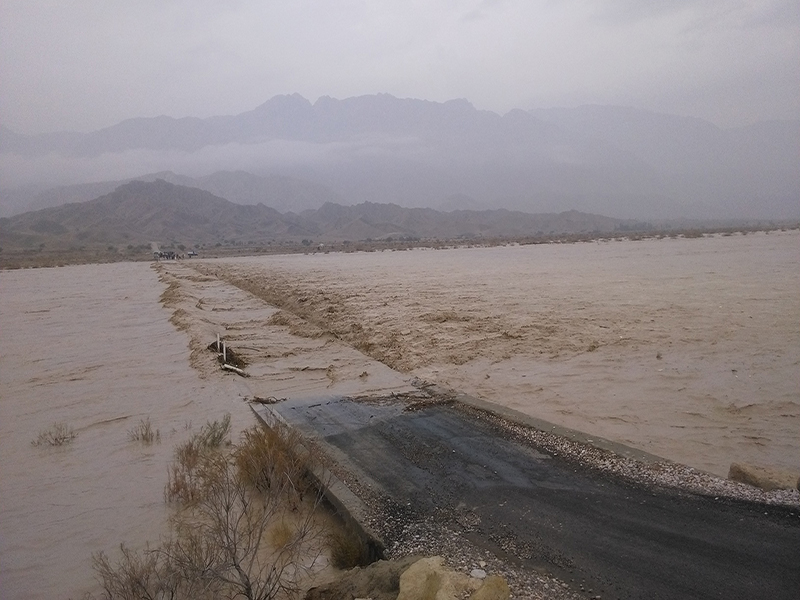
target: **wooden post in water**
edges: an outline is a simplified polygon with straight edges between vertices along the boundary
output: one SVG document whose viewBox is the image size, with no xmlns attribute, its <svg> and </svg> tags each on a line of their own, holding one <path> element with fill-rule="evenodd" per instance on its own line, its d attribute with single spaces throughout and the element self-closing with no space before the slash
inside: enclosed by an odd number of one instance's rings
<svg viewBox="0 0 800 600">
<path fill-rule="evenodd" d="M 220 336 L 218 332 L 217 335 L 217 340 L 216 344 L 217 352 L 220 352 Z"/>
<path fill-rule="evenodd" d="M 227 362 L 226 355 L 226 345 L 224 341 L 222 345 L 223 353 L 223 363 L 225 363 Z"/>
</svg>

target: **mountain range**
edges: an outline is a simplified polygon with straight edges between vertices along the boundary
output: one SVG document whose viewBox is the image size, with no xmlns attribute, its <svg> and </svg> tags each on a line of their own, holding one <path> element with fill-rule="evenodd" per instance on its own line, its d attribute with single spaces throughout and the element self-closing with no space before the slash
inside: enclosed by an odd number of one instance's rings
<svg viewBox="0 0 800 600">
<path fill-rule="evenodd" d="M 439 103 L 380 94 L 338 100 L 324 96 L 313 103 L 296 94 L 275 97 L 251 111 L 236 115 L 205 118 L 137 118 L 91 133 L 66 132 L 27 136 L 0 128 L 0 177 L 2 188 L 2 214 L 9 215 L 66 200 L 85 200 L 110 191 L 131 178 L 165 179 L 203 189 L 241 204 L 261 202 L 278 210 L 298 211 L 317 208 L 328 202 L 346 205 L 373 203 L 445 210 L 502 208 L 530 213 L 577 211 L 640 219 L 705 218 L 709 219 L 788 218 L 800 217 L 800 121 L 765 122 L 727 130 L 702 120 L 621 107 L 599 106 L 511 111 L 503 115 L 477 109 L 464 99 Z"/>
<path fill-rule="evenodd" d="M 363 203 L 349 207 L 329 202 L 317 209 L 283 213 L 262 204 L 239 205 L 200 189 L 172 184 L 160 178 L 152 182 L 132 181 L 122 185 L 112 192 L 90 201 L 71 203 L 0 219 L 0 233 L 4 246 L 15 251 L 45 247 L 49 250 L 60 250 L 78 247 L 147 246 L 151 243 L 197 246 L 263 244 L 274 242 L 310 240 L 325 241 L 437 238 L 441 239 L 523 237 L 547 234 L 602 232 L 612 231 L 621 224 L 620 220 L 575 211 L 535 215 L 504 210 L 442 212 L 427 208 L 406 208 L 391 204 Z"/>
</svg>

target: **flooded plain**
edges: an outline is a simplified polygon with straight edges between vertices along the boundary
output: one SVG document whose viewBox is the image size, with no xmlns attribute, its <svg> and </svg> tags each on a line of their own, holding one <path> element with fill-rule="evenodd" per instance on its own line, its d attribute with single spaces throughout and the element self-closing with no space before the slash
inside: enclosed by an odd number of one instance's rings
<svg viewBox="0 0 800 600">
<path fill-rule="evenodd" d="M 225 279 L 311 321 L 346 342 L 402 372 L 565 426 L 628 445 L 726 477 L 731 462 L 739 461 L 800 471 L 800 231 L 742 235 L 562 244 L 366 253 L 348 255 L 318 254 L 209 261 L 198 267 L 206 274 Z"/>
<path fill-rule="evenodd" d="M 254 422 L 243 397 L 306 397 L 329 394 L 371 394 L 406 391 L 417 377 L 553 422 L 614 440 L 724 476 L 732 460 L 799 470 L 800 462 L 800 275 L 800 232 L 793 231 L 723 237 L 345 254 L 316 254 L 142 264 L 93 265 L 0 273 L 0 325 L 4 343 L 0 367 L 0 598 L 79 598 L 96 588 L 91 567 L 92 552 L 113 552 L 122 541 L 136 548 L 165 534 L 168 512 L 162 493 L 173 448 L 204 423 L 232 412 L 235 431 Z M 221 373 L 212 353 L 204 349 L 218 331 L 248 360 L 249 380 Z M 78 433 L 71 445 L 36 448 L 30 442 L 55 422 L 66 422 Z M 160 432 L 162 442 L 147 445 L 129 440 L 128 432 L 147 417 Z"/>
<path fill-rule="evenodd" d="M 190 367 L 187 338 L 169 322 L 171 313 L 158 302 L 165 288 L 149 264 L 94 265 L 0 272 L 0 327 L 4 344 L 0 363 L 0 598 L 29 599 L 81 598 L 87 591 L 96 591 L 90 555 L 101 550 L 113 555 L 122 541 L 135 548 L 166 533 L 167 510 L 162 493 L 174 446 L 206 422 L 230 412 L 237 428 L 251 424 L 252 416 L 246 405 L 212 380 L 204 380 Z M 34 447 L 31 442 L 55 422 L 67 423 L 78 434 L 72 443 L 59 447 Z M 161 442 L 147 445 L 129 440 L 128 432 L 147 417 L 160 432 Z"/>
</svg>

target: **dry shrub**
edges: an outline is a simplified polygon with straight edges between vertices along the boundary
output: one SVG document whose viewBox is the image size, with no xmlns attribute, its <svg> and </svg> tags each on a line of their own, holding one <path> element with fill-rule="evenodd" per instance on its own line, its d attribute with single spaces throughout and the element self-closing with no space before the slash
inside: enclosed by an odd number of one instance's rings
<svg viewBox="0 0 800 600">
<path fill-rule="evenodd" d="M 234 460 L 240 478 L 247 484 L 262 492 L 286 487 L 286 492 L 296 497 L 292 500 L 300 500 L 312 484 L 307 476 L 310 469 L 309 456 L 302 443 L 302 438 L 296 431 L 285 426 L 277 426 L 272 428 L 258 427 L 249 429 L 244 432 L 240 443 L 234 451 Z"/>
<path fill-rule="evenodd" d="M 273 548 L 281 548 L 287 546 L 292 540 L 294 536 L 294 532 L 291 526 L 286 521 L 282 520 L 272 527 L 269 532 L 269 541 Z"/>
<path fill-rule="evenodd" d="M 221 421 L 208 422 L 195 434 L 187 441 L 177 446 L 175 453 L 175 459 L 169 468 L 167 484 L 165 488 L 165 499 L 169 502 L 177 501 L 189 504 L 194 503 L 201 499 L 209 482 L 219 468 L 219 462 L 221 455 L 218 451 L 222 446 L 229 444 L 226 439 L 230 432 L 230 414 L 226 413 Z"/>
<path fill-rule="evenodd" d="M 194 437 L 177 447 L 175 453 L 175 460 L 170 466 L 168 472 L 168 481 L 165 487 L 165 499 L 169 502 L 176 501 L 186 503 L 192 503 L 199 499 L 200 491 L 202 487 L 202 464 L 204 460 L 203 450 Z"/>
<path fill-rule="evenodd" d="M 173 550 L 175 542 L 167 542 L 161 547 L 154 549 L 146 548 L 138 553 L 121 544 L 119 557 L 114 564 L 104 552 L 93 555 L 93 566 L 103 591 L 103 598 L 110 600 L 124 600 L 182 598 L 190 598 L 198 600 L 218 598 L 222 588 L 216 581 L 200 581 L 186 576 L 181 567 L 175 560 Z"/>
<path fill-rule="evenodd" d="M 226 413 L 220 421 L 207 422 L 201 429 L 201 431 L 195 436 L 202 447 L 209 449 L 218 448 L 224 444 L 229 445 L 230 441 L 226 439 L 230 433 L 231 427 L 231 417 L 230 413 Z"/>
<path fill-rule="evenodd" d="M 266 600 L 293 596 L 298 590 L 298 579 L 316 560 L 321 550 L 323 537 L 316 514 L 321 502 L 321 492 L 309 495 L 303 503 L 303 494 L 310 489 L 310 478 L 305 475 L 310 463 L 300 443 L 300 436 L 287 428 L 268 430 L 259 426 L 246 431 L 239 446 L 229 449 L 225 441 L 230 430 L 230 418 L 228 414 L 219 422 L 209 423 L 190 439 L 177 447 L 165 494 L 166 500 L 178 502 L 181 508 L 171 521 L 173 537 L 154 549 L 136 553 L 123 548 L 121 561 L 113 565 L 103 554 L 95 556 L 95 567 L 108 598 L 243 598 Z"/>
<path fill-rule="evenodd" d="M 51 427 L 46 430 L 41 431 L 38 435 L 37 439 L 30 442 L 35 446 L 61 446 L 71 443 L 77 435 L 72 428 L 68 424 L 61 422 L 55 422 Z"/>
<path fill-rule="evenodd" d="M 358 566 L 364 566 L 370 563 L 370 559 L 368 549 L 361 536 L 353 527 L 342 524 L 330 533 L 327 539 L 327 543 L 330 553 L 331 564 L 338 569 L 343 570 L 348 570 Z"/>
<path fill-rule="evenodd" d="M 131 441 L 138 441 L 148 445 L 155 441 L 160 442 L 160 430 L 153 428 L 148 416 L 145 420 L 140 420 L 137 426 L 129 430 L 128 431 L 128 436 Z"/>
</svg>

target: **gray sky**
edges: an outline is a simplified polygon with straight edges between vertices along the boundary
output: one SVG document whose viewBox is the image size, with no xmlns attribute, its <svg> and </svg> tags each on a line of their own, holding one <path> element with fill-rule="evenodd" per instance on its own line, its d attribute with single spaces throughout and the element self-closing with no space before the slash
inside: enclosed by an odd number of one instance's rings
<svg viewBox="0 0 800 600">
<path fill-rule="evenodd" d="M 588 103 L 617 104 L 704 118 L 724 127 L 768 119 L 800 118 L 800 3 L 796 0 L 390 0 L 383 1 L 329 0 L 0 0 L 0 123 L 22 133 L 68 130 L 86 131 L 112 125 L 129 117 L 167 115 L 175 117 L 235 114 L 251 109 L 275 95 L 297 92 L 314 102 L 322 94 L 340 98 L 382 92 L 437 101 L 466 97 L 478 108 L 503 113 L 509 109 L 576 105 Z"/>
</svg>

